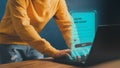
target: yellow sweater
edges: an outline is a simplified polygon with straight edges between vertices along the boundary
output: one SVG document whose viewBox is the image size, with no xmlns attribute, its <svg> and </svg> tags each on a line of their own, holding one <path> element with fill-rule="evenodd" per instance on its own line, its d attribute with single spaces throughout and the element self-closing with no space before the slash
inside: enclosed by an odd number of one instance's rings
<svg viewBox="0 0 120 68">
<path fill-rule="evenodd" d="M 51 18 L 54 17 L 55 21 L 59 28 L 62 33 L 63 36 L 68 46 L 69 44 L 70 46 L 71 38 L 71 17 L 69 13 L 68 12 L 67 7 L 65 1 L 66 0 L 8 0 L 5 13 L 1 21 L 0 26 L 0 44 L 20 44 L 29 45 L 36 49 L 44 54 L 49 54 L 47 55 L 53 56 L 59 51 L 57 50 L 50 45 L 50 43 L 43 38 L 40 37 L 39 34 L 44 27 Z M 54 30 L 53 31 L 54 33 Z"/>
</svg>

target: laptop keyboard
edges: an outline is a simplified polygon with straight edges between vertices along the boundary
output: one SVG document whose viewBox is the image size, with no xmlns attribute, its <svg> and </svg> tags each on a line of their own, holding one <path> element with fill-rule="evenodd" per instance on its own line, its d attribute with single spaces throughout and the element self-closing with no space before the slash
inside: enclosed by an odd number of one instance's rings
<svg viewBox="0 0 120 68">
<path fill-rule="evenodd" d="M 68 56 L 61 57 L 61 58 L 53 60 L 55 61 L 63 63 L 72 63 L 70 64 L 75 63 L 80 63 L 84 64 L 89 54 L 90 48 L 91 50 L 91 45 L 86 45 L 88 46 L 84 46 L 78 47 L 73 50 L 70 51 L 72 52 L 68 54 Z"/>
<path fill-rule="evenodd" d="M 88 55 L 89 55 L 90 50 L 92 46 L 90 45 L 86 45 L 88 46 L 82 46 L 75 48 L 71 50 L 71 56 L 73 61 L 76 62 L 85 62 L 85 60 L 86 60 Z"/>
</svg>

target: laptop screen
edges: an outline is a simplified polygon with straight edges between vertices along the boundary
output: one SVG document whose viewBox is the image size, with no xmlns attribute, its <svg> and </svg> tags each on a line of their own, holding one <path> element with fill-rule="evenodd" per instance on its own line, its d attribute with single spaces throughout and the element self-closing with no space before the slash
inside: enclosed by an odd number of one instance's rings
<svg viewBox="0 0 120 68">
<path fill-rule="evenodd" d="M 95 27 L 96 22 L 95 24 L 95 19 L 96 11 L 91 11 L 87 12 L 72 12 L 71 14 L 73 18 L 72 29 L 72 48 L 71 46 L 72 50 L 72 54 L 71 52 L 72 57 L 76 57 L 81 58 L 81 61 L 84 62 L 86 60 L 87 56 L 89 53 L 92 46 L 93 40 L 94 40 L 95 32 L 96 28 L 95 29 L 96 25 Z"/>
</svg>

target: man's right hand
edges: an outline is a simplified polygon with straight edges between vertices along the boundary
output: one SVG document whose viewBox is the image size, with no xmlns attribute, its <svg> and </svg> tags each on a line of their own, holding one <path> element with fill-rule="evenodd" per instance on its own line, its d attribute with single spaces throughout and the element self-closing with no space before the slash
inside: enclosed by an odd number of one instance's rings
<svg viewBox="0 0 120 68">
<path fill-rule="evenodd" d="M 54 56 L 55 60 L 53 61 L 62 62 L 80 62 L 81 60 L 81 56 L 77 55 L 77 56 L 72 57 L 71 53 L 74 53 L 69 49 L 65 49 L 67 50 L 59 50 L 59 52 Z"/>
<path fill-rule="evenodd" d="M 63 50 L 59 50 L 59 52 L 52 57 L 56 58 L 60 58 L 63 57 L 68 56 L 69 52 L 70 54 L 70 49 L 65 49 Z"/>
</svg>

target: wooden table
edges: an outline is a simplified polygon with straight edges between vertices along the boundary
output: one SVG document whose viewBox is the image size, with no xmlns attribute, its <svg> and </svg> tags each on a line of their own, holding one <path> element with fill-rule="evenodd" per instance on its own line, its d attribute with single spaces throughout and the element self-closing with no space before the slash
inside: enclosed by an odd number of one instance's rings
<svg viewBox="0 0 120 68">
<path fill-rule="evenodd" d="M 32 60 L 20 62 L 13 63 L 7 64 L 2 64 L 1 63 L 0 68 L 82 68 L 84 67 L 80 67 L 79 65 L 79 67 L 71 65 L 63 64 L 51 61 L 52 60 L 47 59 L 45 60 Z M 87 68 L 120 68 L 120 60 L 116 60 L 112 61 L 99 64 L 94 66 L 86 67 Z"/>
</svg>

